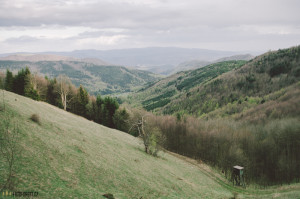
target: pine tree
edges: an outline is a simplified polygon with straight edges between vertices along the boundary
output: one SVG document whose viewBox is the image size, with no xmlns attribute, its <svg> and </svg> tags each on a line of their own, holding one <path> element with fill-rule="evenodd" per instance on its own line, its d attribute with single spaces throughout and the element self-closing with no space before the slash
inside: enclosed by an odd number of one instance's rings
<svg viewBox="0 0 300 199">
<path fill-rule="evenodd" d="M 37 91 L 34 87 L 33 80 L 34 77 L 30 74 L 29 74 L 25 76 L 25 81 L 24 92 L 24 96 L 28 97 L 35 100 L 40 100 L 40 96 Z"/>
<path fill-rule="evenodd" d="M 125 108 L 123 109 L 118 109 L 115 113 L 113 117 L 113 121 L 116 129 L 121 130 L 119 131 L 127 132 L 129 129 L 129 124 L 127 120 L 128 120 L 130 116 L 129 115 Z"/>
<path fill-rule="evenodd" d="M 110 97 L 106 97 L 104 98 L 103 111 L 103 115 L 104 117 L 103 124 L 106 126 L 113 128 L 115 127 L 113 120 L 113 115 L 114 117 L 115 112 L 119 107 L 119 106 L 118 102 L 114 99 Z"/>
<path fill-rule="evenodd" d="M 77 111 L 79 115 L 86 117 L 87 115 L 87 109 L 86 107 L 89 101 L 89 97 L 87 92 L 83 87 L 81 84 L 78 92 L 78 107 L 77 105 L 78 110 Z"/>
<path fill-rule="evenodd" d="M 24 93 L 25 87 L 28 82 L 27 83 L 28 79 L 27 76 L 30 75 L 30 71 L 28 67 L 26 67 L 25 70 L 23 69 L 22 68 L 14 78 L 13 83 L 13 92 L 14 92 L 20 95 L 24 95 Z"/>
<path fill-rule="evenodd" d="M 57 92 L 55 92 L 55 87 L 57 82 L 55 78 L 53 80 L 49 80 L 49 83 L 47 87 L 46 100 L 49 103 L 53 105 L 58 106 L 58 104 L 59 96 Z"/>
<path fill-rule="evenodd" d="M 5 81 L 4 85 L 5 89 L 5 90 L 9 91 L 13 91 L 13 86 L 14 78 L 12 72 L 7 69 Z"/>
<path fill-rule="evenodd" d="M 95 121 L 100 124 L 103 124 L 103 106 L 104 102 L 100 95 L 98 95 L 96 99 L 96 107 L 97 105 L 96 112 Z"/>
</svg>

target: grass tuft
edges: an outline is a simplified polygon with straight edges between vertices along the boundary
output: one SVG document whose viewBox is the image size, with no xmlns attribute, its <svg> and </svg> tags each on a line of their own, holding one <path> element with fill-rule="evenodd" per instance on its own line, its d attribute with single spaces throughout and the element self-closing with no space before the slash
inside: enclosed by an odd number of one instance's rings
<svg viewBox="0 0 300 199">
<path fill-rule="evenodd" d="M 114 198 L 113 194 L 107 193 L 108 194 L 103 194 L 104 197 L 110 199 L 114 199 Z"/>
<path fill-rule="evenodd" d="M 30 118 L 32 121 L 40 125 L 41 125 L 40 120 L 40 118 L 38 114 L 32 114 Z"/>
</svg>

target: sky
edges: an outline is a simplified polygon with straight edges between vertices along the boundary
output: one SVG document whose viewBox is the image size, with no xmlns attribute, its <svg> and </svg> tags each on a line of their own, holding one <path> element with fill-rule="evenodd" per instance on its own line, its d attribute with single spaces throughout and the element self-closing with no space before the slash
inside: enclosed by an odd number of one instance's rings
<svg viewBox="0 0 300 199">
<path fill-rule="evenodd" d="M 300 0 L 294 0 L 0 0 L 0 53 L 23 52 L 68 51 L 87 49 L 95 49 L 100 50 L 151 47 L 171 47 L 194 48 L 233 51 L 256 51 L 260 52 L 300 45 Z"/>
</svg>

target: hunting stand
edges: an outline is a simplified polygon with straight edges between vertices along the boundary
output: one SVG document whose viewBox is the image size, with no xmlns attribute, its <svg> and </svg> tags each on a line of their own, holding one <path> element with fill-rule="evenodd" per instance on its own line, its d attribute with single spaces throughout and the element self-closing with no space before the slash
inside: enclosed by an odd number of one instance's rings
<svg viewBox="0 0 300 199">
<path fill-rule="evenodd" d="M 241 186 L 245 187 L 244 174 L 244 167 L 239 166 L 235 165 L 237 166 L 233 166 L 232 176 L 233 184 L 234 185 Z"/>
</svg>

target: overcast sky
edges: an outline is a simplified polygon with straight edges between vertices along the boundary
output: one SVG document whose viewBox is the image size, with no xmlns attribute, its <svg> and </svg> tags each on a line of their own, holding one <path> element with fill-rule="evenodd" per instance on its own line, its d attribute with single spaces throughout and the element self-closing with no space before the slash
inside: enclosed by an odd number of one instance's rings
<svg viewBox="0 0 300 199">
<path fill-rule="evenodd" d="M 85 49 L 113 49 L 143 47 L 164 47 L 168 46 L 190 48 L 196 48 L 237 51 L 264 51 L 300 45 L 300 0 L 294 0 L 0 0 L 0 53 L 19 52 L 66 51 Z"/>
</svg>

